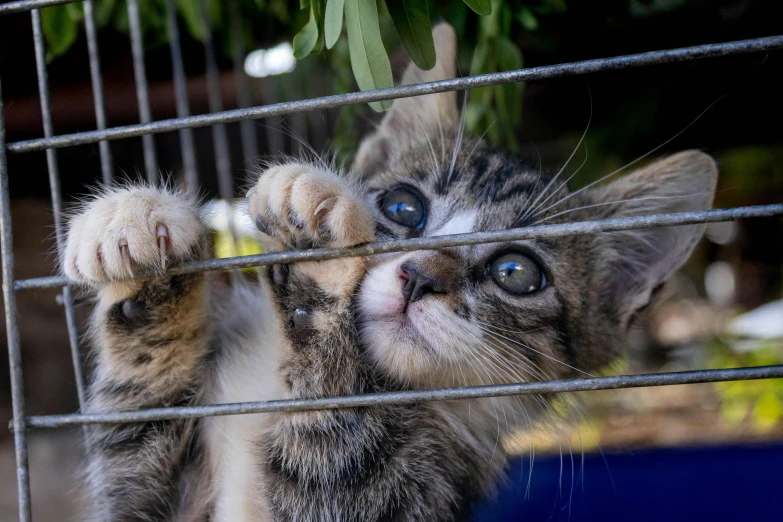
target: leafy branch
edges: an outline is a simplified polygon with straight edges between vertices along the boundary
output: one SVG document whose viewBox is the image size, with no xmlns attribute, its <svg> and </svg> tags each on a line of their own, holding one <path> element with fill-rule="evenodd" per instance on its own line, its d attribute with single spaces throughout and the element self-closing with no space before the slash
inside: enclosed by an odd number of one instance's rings
<svg viewBox="0 0 783 522">
<path fill-rule="evenodd" d="M 294 55 L 300 60 L 310 55 L 328 55 L 338 93 L 353 90 L 353 79 L 362 91 L 393 86 L 388 49 L 395 49 L 401 44 L 414 63 L 425 71 L 435 66 L 436 56 L 432 33 L 432 20 L 442 16 L 456 28 L 462 52 L 460 56 L 461 70 L 474 75 L 521 68 L 524 62 L 516 38 L 520 31 L 530 33 L 538 31 L 540 18 L 567 9 L 563 0 L 230 0 L 239 4 L 243 20 L 243 40 L 248 48 L 257 46 L 262 36 L 265 42 L 290 35 L 293 27 L 298 31 L 293 39 Z M 516 149 L 515 131 L 521 120 L 522 83 L 472 90 L 467 102 L 465 119 L 469 132 L 485 134 L 492 143 Z M 83 6 L 74 2 L 42 9 L 43 28 L 49 61 L 66 53 L 76 42 L 84 20 Z M 142 0 L 138 2 L 145 47 L 149 49 L 167 43 L 165 0 Z M 129 33 L 128 13 L 125 0 L 94 0 L 95 21 L 99 28 Z M 175 0 L 177 14 L 183 22 L 184 33 L 196 40 L 203 40 L 206 32 L 198 0 Z M 231 55 L 230 25 L 224 1 L 207 0 L 213 27 L 227 57 Z M 388 109 L 393 102 L 386 101 L 369 104 L 376 112 Z M 351 142 L 347 135 L 341 140 L 346 144 Z M 473 48 L 472 56 L 464 51 Z"/>
</svg>

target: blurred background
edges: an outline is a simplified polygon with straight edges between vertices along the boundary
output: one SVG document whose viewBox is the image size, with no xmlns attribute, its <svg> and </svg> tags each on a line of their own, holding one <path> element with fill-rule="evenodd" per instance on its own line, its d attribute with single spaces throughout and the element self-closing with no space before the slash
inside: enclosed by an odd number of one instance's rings
<svg viewBox="0 0 783 522">
<path fill-rule="evenodd" d="M 581 393 L 564 400 L 558 426 L 515 435 L 502 442 L 511 453 L 520 454 L 499 502 L 479 508 L 478 519 L 526 516 L 528 520 L 693 519 L 690 508 L 714 520 L 736 520 L 740 513 L 765 515 L 781 484 L 776 475 L 783 461 L 783 380 L 769 380 Z M 716 207 L 783 203 L 783 50 L 473 90 L 466 96 L 466 123 L 468 130 L 557 172 L 587 127 L 585 146 L 576 153 L 576 167 L 587 157 L 572 186 L 580 187 L 649 152 L 686 129 L 656 154 L 697 147 L 717 157 L 721 172 Z M 627 355 L 606 373 L 626 373 L 783 364 L 783 219 L 776 217 L 712 225 L 685 268 L 668 283 L 632 332 Z M 551 0 L 493 2 L 493 14 L 481 18 L 459 1 L 429 1 L 431 17 L 449 20 L 459 32 L 461 73 L 475 74 L 701 44 L 780 34 L 779 6 L 772 0 L 617 0 L 602 2 Z M 344 36 L 331 50 L 296 61 L 289 43 L 308 19 L 298 0 L 213 0 L 208 3 L 213 30 L 205 25 L 197 0 L 176 0 L 191 114 L 211 112 L 207 72 L 209 42 L 213 43 L 219 101 L 224 109 L 268 104 L 356 90 Z M 209 202 L 227 194 L 242 196 L 256 160 L 313 149 L 349 161 L 361 137 L 380 116 L 365 105 L 253 122 L 243 136 L 239 124 L 226 125 L 228 158 L 215 157 L 213 128 L 193 129 L 201 193 Z M 28 414 L 69 413 L 78 409 L 63 309 L 54 290 L 19 291 L 18 298 Z M 81 2 L 42 10 L 55 135 L 90 130 L 96 126 Z M 55 245 L 45 153 L 8 154 L 17 279 L 55 274 Z M 7 143 L 43 136 L 30 14 L 0 15 L 0 58 Z M 30 451 L 34 519 L 41 521 L 75 520 L 78 491 L 76 475 L 82 451 L 79 431 L 31 432 Z M 95 0 L 95 11 L 108 126 L 139 123 L 126 2 Z M 152 120 L 177 116 L 164 0 L 139 0 Z M 98 144 L 57 150 L 64 197 L 69 204 L 102 179 Z M 16 519 L 16 489 L 11 433 L 0 429 L 0 520 Z M 109 142 L 115 178 L 141 179 L 145 173 L 141 137 Z M 178 132 L 154 135 L 157 167 L 164 178 L 183 184 L 184 172 Z M 220 256 L 258 252 L 239 222 L 234 245 L 224 220 L 215 219 L 215 243 Z M 388 17 L 381 16 L 381 29 L 395 74 L 400 74 L 408 61 Z M 0 358 L 0 425 L 11 419 L 7 358 Z M 234 184 L 220 187 L 218 168 L 229 168 Z M 641 514 L 622 513 L 633 502 L 646 506 Z M 77 307 L 82 326 L 89 307 Z"/>
</svg>

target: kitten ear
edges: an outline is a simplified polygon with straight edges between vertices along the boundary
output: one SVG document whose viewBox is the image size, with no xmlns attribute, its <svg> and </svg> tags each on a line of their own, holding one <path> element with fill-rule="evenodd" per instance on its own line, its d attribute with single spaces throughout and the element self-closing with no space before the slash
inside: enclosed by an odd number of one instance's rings
<svg viewBox="0 0 783 522">
<path fill-rule="evenodd" d="M 596 236 L 596 240 L 604 242 L 602 250 L 606 254 L 597 260 L 602 294 L 617 306 L 620 319 L 624 327 L 634 313 L 648 304 L 654 289 L 662 284 L 684 263 L 703 234 L 705 225 L 696 225 L 650 228 Z M 678 153 L 634 172 L 604 187 L 594 190 L 590 197 L 595 203 L 604 204 L 614 202 L 601 217 L 608 218 L 706 210 L 712 206 L 717 180 L 717 166 L 712 157 L 699 151 L 691 150 Z"/>
<path fill-rule="evenodd" d="M 413 146 L 421 143 L 425 132 L 433 140 L 440 139 L 441 134 L 447 134 L 456 130 L 458 123 L 458 113 L 456 91 L 397 99 L 380 124 L 376 132 L 365 138 L 358 150 L 353 168 L 368 173 L 384 163 L 389 156 L 409 149 Z M 430 70 L 419 69 L 412 61 L 408 66 L 402 78 L 403 85 L 456 78 L 456 55 L 457 49 L 456 34 L 452 26 L 444 22 L 433 27 L 433 36 L 436 53 L 436 65 Z"/>
</svg>

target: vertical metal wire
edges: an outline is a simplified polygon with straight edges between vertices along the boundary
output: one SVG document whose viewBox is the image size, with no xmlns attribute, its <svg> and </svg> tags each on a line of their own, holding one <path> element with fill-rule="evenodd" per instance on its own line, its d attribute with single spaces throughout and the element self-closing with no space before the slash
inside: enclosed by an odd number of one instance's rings
<svg viewBox="0 0 783 522">
<path fill-rule="evenodd" d="M 237 242 L 232 205 L 232 199 L 234 195 L 226 124 L 217 124 L 211 126 L 217 174 L 219 198 L 226 203 L 225 208 L 228 230 L 231 243 L 231 256 L 237 255 Z M 206 31 L 204 40 L 205 62 L 209 107 L 211 113 L 220 112 L 223 108 L 219 73 L 214 45 L 213 30 L 208 0 L 199 0 L 202 21 Z M 232 277 L 236 277 L 237 273 L 233 273 Z"/>
<path fill-rule="evenodd" d="M 147 123 L 151 122 L 151 116 L 143 52 L 142 37 L 137 0 L 127 0 L 134 71 L 140 119 L 141 123 Z M 155 152 L 154 137 L 146 133 L 142 139 L 146 176 L 150 184 L 157 184 L 159 179 Z"/>
<path fill-rule="evenodd" d="M 10 200 L 5 143 L 5 133 L 2 97 L 2 85 L 0 81 L 0 243 L 2 262 L 2 282 L 6 323 L 11 387 L 14 437 L 18 491 L 18 509 L 20 522 L 30 522 L 31 516 L 28 460 L 26 432 L 24 389 L 20 339 L 18 327 L 18 317 L 14 287 L 14 258 L 12 237 Z"/>
<path fill-rule="evenodd" d="M 182 53 L 176 17 L 176 8 L 174 0 L 166 0 L 166 8 L 167 26 L 172 63 L 173 79 L 177 117 L 186 117 L 190 115 Z M 193 134 L 192 129 L 186 128 L 179 131 L 179 135 L 185 181 L 186 193 L 193 195 L 197 194 L 199 185 Z M 229 3 L 233 4 L 234 0 Z"/>
<path fill-rule="evenodd" d="M 36 9 L 31 11 L 38 83 L 43 124 L 45 137 L 51 137 L 53 133 L 53 126 L 51 114 L 51 106 L 46 68 L 44 39 L 42 31 L 40 11 Z M 80 407 L 84 402 L 84 381 L 78 334 L 78 329 L 73 301 L 72 290 L 67 285 L 63 290 L 63 299 L 75 378 Z M 64 252 L 65 242 L 62 219 L 62 205 L 59 173 L 56 150 L 47 148 L 46 154 L 57 244 L 59 252 Z"/>
<path fill-rule="evenodd" d="M 285 153 L 285 136 L 281 129 L 284 116 L 280 115 L 266 120 L 266 139 L 268 154 L 274 157 Z M 261 79 L 261 85 L 264 105 L 273 105 L 278 102 L 277 89 L 278 85 L 276 76 L 272 76 Z"/>
<path fill-rule="evenodd" d="M 209 109 L 211 113 L 219 112 L 223 110 L 219 73 L 216 60 L 209 7 L 206 0 L 199 0 L 202 21 L 206 31 L 204 43 L 207 86 L 208 90 Z M 229 201 L 233 196 L 233 189 L 227 133 L 225 124 L 216 124 L 211 127 L 213 140 L 220 198 Z"/>
<path fill-rule="evenodd" d="M 229 1 L 228 6 L 230 29 L 232 37 L 232 55 L 238 108 L 246 108 L 252 106 L 252 100 L 249 80 L 244 68 L 245 54 L 243 36 L 243 29 L 239 6 L 239 2 Z M 256 162 L 259 156 L 255 123 L 250 120 L 244 120 L 239 123 L 244 162 L 247 176 L 256 169 Z"/>
<path fill-rule="evenodd" d="M 107 127 L 105 111 L 104 95 L 97 40 L 97 34 L 94 17 L 93 0 L 84 0 L 83 5 L 85 29 L 87 41 L 92 88 L 93 92 L 97 129 L 102 130 Z M 107 140 L 98 142 L 101 165 L 102 179 L 104 184 L 109 184 L 113 177 L 111 151 Z"/>
</svg>

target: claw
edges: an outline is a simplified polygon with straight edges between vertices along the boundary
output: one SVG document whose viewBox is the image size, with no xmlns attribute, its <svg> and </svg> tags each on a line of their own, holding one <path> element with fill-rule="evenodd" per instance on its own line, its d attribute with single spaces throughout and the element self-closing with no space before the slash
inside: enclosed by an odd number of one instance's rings
<svg viewBox="0 0 783 522">
<path fill-rule="evenodd" d="M 338 198 L 337 196 L 333 196 L 335 197 L 328 198 L 322 201 L 316 208 L 314 212 L 314 216 L 317 216 L 323 209 L 330 210 L 334 207 L 337 202 Z"/>
<path fill-rule="evenodd" d="M 133 277 L 132 263 L 128 245 L 127 239 L 121 238 L 119 242 L 119 247 L 121 255 L 123 265 L 129 277 Z"/>
<path fill-rule="evenodd" d="M 165 271 L 167 267 L 168 259 L 167 255 L 168 251 L 169 241 L 169 235 L 168 230 L 166 226 L 162 224 L 158 224 L 156 234 L 157 232 L 157 241 L 160 257 L 160 261 L 161 269 Z"/>
</svg>

